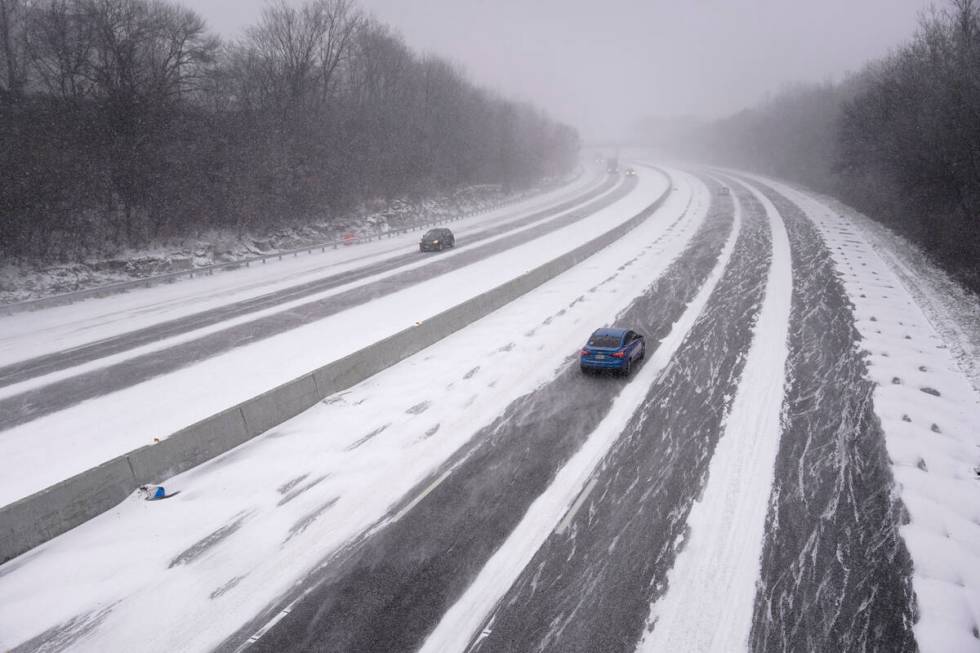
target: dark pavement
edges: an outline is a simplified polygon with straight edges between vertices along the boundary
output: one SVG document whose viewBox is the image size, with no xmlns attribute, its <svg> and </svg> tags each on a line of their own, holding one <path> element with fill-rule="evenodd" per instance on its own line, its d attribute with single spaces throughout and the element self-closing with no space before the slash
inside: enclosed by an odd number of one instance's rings
<svg viewBox="0 0 980 653">
<path fill-rule="evenodd" d="M 512 403 L 501 416 L 474 436 L 472 442 L 432 476 L 436 478 L 454 467 L 446 479 L 396 521 L 332 559 L 297 592 L 310 591 L 249 650 L 392 651 L 411 650 L 419 646 L 447 608 L 458 598 L 538 495 L 548 487 L 556 473 L 581 446 L 605 415 L 626 379 L 582 376 L 576 365 L 569 365 L 550 383 Z M 731 202 L 715 206 L 685 252 L 620 316 L 608 316 L 619 323 L 629 323 L 645 334 L 651 353 L 709 274 L 731 228 Z M 282 608 L 279 604 L 240 631 L 224 648 L 234 650 Z M 431 478 L 420 485 L 420 489 L 430 485 Z"/>
</svg>

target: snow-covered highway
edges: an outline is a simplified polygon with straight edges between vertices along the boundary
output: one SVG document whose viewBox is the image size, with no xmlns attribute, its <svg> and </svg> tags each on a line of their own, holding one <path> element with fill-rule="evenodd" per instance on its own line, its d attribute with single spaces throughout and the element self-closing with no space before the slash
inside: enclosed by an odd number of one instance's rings
<svg viewBox="0 0 980 653">
<path fill-rule="evenodd" d="M 664 190 L 662 174 L 650 172 L 643 182 L 601 183 L 599 198 L 589 189 L 577 206 L 554 212 L 533 209 L 525 220 L 510 216 L 499 225 L 483 223 L 471 233 L 461 229 L 458 249 L 439 256 L 419 255 L 411 234 L 400 250 L 379 260 L 360 261 L 361 279 L 333 283 L 332 269 L 319 281 L 302 280 L 301 287 L 321 284 L 328 289 L 246 312 L 257 298 L 216 306 L 192 316 L 167 320 L 168 313 L 154 307 L 155 323 L 140 328 L 136 334 L 163 332 L 161 339 L 127 348 L 129 332 L 100 340 L 98 328 L 88 324 L 82 334 L 70 333 L 69 360 L 78 351 L 122 342 L 117 352 L 52 373 L 0 387 L 0 454 L 14 471 L 0 482 L 0 505 L 6 504 L 135 448 L 149 443 L 398 331 L 523 272 L 539 261 L 546 261 L 626 219 Z M 83 313 L 101 302 L 131 302 L 127 295 L 78 304 Z M 44 312 L 5 318 L 17 324 L 46 319 Z M 292 286 L 256 298 L 291 296 Z M 17 357 L 17 339 L 11 336 L 8 356 Z M 54 462 L 45 452 L 51 449 L 62 452 Z M 29 340 L 30 329 L 23 327 L 19 341 Z M 43 450 L 34 445 L 39 437 L 47 443 Z M 195 293 L 197 283 L 180 284 Z M 404 251 L 416 249 L 406 262 Z M 90 344 L 75 344 L 81 336 Z M 214 324 L 198 327 L 199 320 Z M 62 313 L 72 307 L 51 309 Z M 171 327 L 182 331 L 171 336 Z"/>
<path fill-rule="evenodd" d="M 290 326 L 200 362 L 194 356 L 164 374 L 18 423 L 0 433 L 5 472 L 0 492 L 4 504 L 350 351 L 485 290 L 629 218 L 667 189 L 667 200 L 627 235 L 534 290 L 435 344 L 202 466 L 163 481 L 180 496 L 151 504 L 135 498 L 0 567 L 0 648 L 17 650 L 148 651 L 553 651 L 557 652 L 803 650 L 980 651 L 980 398 L 935 328 L 859 226 L 813 196 L 771 180 L 733 172 L 669 170 L 673 189 L 655 169 L 641 166 L 637 182 L 606 188 L 583 209 L 475 229 L 486 241 L 436 261 L 371 271 L 374 276 L 268 309 L 267 321 Z M 647 357 L 629 379 L 581 376 L 574 356 L 594 327 L 621 323 L 646 335 Z M 84 363 L 63 378 L 149 355 L 154 342 Z M 357 299 L 339 311 L 305 313 L 303 307 L 347 292 Z M 214 327 L 246 341 L 259 313 Z M 46 388 L 40 376 L 16 382 L 0 402 Z M 67 328 L 56 342 L 83 344 Z M 44 438 L 51 449 L 28 446 Z"/>
</svg>

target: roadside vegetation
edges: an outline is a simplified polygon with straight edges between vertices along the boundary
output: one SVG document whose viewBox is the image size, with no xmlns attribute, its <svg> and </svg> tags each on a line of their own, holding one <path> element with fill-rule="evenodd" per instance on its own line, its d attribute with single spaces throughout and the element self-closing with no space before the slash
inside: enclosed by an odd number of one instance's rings
<svg viewBox="0 0 980 653">
<path fill-rule="evenodd" d="M 759 106 L 715 122 L 650 120 L 640 127 L 643 139 L 676 154 L 749 169 L 798 182 L 841 199 L 922 246 L 938 263 L 971 288 L 980 293 L 980 4 L 975 0 L 951 0 L 945 7 L 923 15 L 917 32 L 911 41 L 883 60 L 870 63 L 862 71 L 840 82 L 790 86 Z"/>
<path fill-rule="evenodd" d="M 578 134 L 528 105 L 509 101 L 478 87 L 448 60 L 415 54 L 395 32 L 361 12 L 351 0 L 314 0 L 298 7 L 281 1 L 267 5 L 260 20 L 237 41 L 222 42 L 193 10 L 164 0 L 0 0 L 0 259 L 34 262 L 71 261 L 210 229 L 231 229 L 240 234 L 337 215 L 362 202 L 423 197 L 475 185 L 494 184 L 508 192 L 569 171 L 576 163 Z"/>
</svg>

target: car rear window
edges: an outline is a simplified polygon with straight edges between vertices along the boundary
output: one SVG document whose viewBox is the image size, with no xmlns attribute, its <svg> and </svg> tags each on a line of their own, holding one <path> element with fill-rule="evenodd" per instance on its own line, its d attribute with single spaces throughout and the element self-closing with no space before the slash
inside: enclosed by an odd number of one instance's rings
<svg viewBox="0 0 980 653">
<path fill-rule="evenodd" d="M 608 348 L 619 347 L 622 340 L 620 336 L 602 335 L 593 335 L 588 342 L 588 346 Z"/>
</svg>

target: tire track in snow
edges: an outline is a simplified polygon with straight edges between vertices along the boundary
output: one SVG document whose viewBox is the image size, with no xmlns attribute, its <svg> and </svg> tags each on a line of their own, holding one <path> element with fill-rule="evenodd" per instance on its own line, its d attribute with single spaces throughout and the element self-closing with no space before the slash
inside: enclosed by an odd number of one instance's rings
<svg viewBox="0 0 980 653">
<path fill-rule="evenodd" d="M 659 376 L 593 475 L 597 483 L 588 502 L 574 514 L 567 527 L 553 532 L 503 598 L 480 636 L 472 642 L 472 651 L 522 651 L 595 652 L 632 651 L 641 635 L 651 600 L 662 593 L 667 572 L 673 564 L 676 540 L 684 533 L 687 513 L 701 490 L 726 409 L 736 385 L 750 340 L 752 320 L 760 308 L 770 245 L 762 208 L 746 191 L 736 191 L 742 207 L 742 227 L 729 264 L 694 325 L 664 372 Z"/>
<path fill-rule="evenodd" d="M 396 514 L 328 570 L 318 586 L 287 609 L 250 650 L 323 650 L 368 651 L 409 650 L 417 646 L 518 522 L 529 505 L 549 486 L 561 465 L 581 447 L 626 382 L 583 377 L 576 366 L 567 365 L 554 381 L 512 403 L 497 419 L 474 436 L 472 443 L 419 486 L 426 491 L 393 510 Z M 711 269 L 731 225 L 730 211 L 714 207 L 681 256 L 619 317 L 646 332 L 651 350 L 692 298 Z M 223 647 L 230 650 L 261 623 L 258 619 Z M 670 233 L 676 223 L 660 238 L 681 237 Z"/>
<path fill-rule="evenodd" d="M 881 426 L 873 411 L 874 383 L 868 380 L 865 357 L 857 348 L 860 341 L 850 303 L 835 271 L 831 255 L 811 222 L 796 204 L 766 185 L 753 181 L 776 206 L 786 222 L 795 268 L 790 329 L 789 375 L 784 413 L 784 433 L 777 460 L 762 559 L 762 572 L 755 602 L 751 647 L 753 651 L 820 650 L 851 651 L 914 651 L 911 558 L 897 530 L 904 511 L 892 492 L 894 486 Z"/>
<path fill-rule="evenodd" d="M 667 578 L 668 590 L 651 608 L 649 631 L 636 649 L 645 653 L 658 651 L 727 652 L 745 648 L 752 625 L 753 604 L 774 465 L 782 433 L 780 418 L 783 401 L 792 288 L 791 249 L 780 212 L 750 184 L 745 184 L 765 208 L 772 245 L 771 263 L 766 276 L 764 300 L 753 327 L 747 358 L 721 434 L 707 470 L 707 482 L 687 518 L 688 535 Z"/>
</svg>

